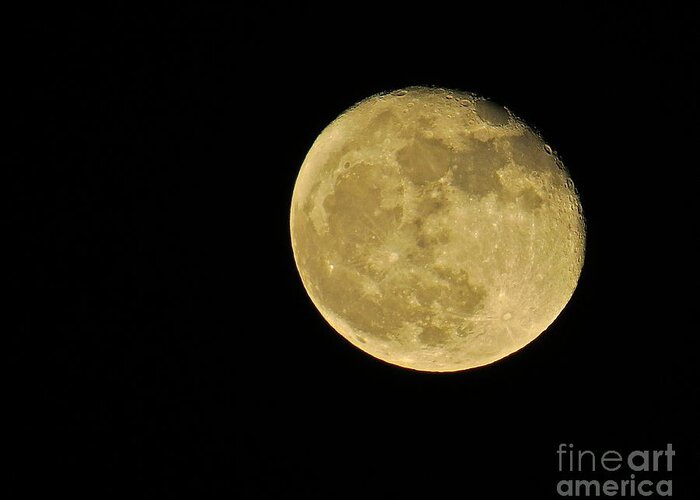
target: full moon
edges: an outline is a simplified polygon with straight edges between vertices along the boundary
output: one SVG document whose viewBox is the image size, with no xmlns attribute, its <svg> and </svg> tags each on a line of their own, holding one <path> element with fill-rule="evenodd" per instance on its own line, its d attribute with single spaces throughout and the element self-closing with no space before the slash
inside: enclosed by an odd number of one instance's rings
<svg viewBox="0 0 700 500">
<path fill-rule="evenodd" d="M 586 231 L 580 203 L 570 176 L 554 150 L 535 131 L 505 108 L 471 93 L 424 87 L 412 87 L 369 97 L 341 114 L 318 135 L 301 166 L 292 197 L 290 224 L 293 253 L 303 285 L 319 312 L 336 331 L 359 349 L 385 362 L 416 370 L 435 372 L 459 371 L 492 363 L 518 350 L 539 336 L 556 319 L 574 293 L 583 263 Z"/>
</svg>

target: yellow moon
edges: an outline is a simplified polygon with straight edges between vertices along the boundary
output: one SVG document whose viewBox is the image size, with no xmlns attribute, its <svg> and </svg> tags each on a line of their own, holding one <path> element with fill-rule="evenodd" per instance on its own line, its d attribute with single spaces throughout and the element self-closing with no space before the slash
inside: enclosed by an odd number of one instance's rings
<svg viewBox="0 0 700 500">
<path fill-rule="evenodd" d="M 320 313 L 336 331 L 358 348 L 383 361 L 411 369 L 435 372 L 459 371 L 491 363 L 517 351 L 541 334 L 557 318 L 575 290 L 584 259 L 585 226 L 577 193 L 564 165 L 541 137 L 507 109 L 469 93 L 425 87 L 412 87 L 370 97 L 344 112 L 321 132 L 306 156 L 295 183 L 290 216 L 292 250 L 303 285 Z"/>
</svg>

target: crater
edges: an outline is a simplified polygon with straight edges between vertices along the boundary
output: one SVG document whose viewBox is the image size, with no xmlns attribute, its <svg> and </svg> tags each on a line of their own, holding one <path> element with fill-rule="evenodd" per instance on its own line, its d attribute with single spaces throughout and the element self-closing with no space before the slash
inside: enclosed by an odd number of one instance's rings
<svg viewBox="0 0 700 500">
<path fill-rule="evenodd" d="M 475 103 L 475 110 L 478 116 L 485 122 L 491 125 L 498 126 L 504 125 L 508 123 L 510 119 L 510 116 L 508 112 L 504 107 L 487 100 L 480 100 Z"/>
</svg>

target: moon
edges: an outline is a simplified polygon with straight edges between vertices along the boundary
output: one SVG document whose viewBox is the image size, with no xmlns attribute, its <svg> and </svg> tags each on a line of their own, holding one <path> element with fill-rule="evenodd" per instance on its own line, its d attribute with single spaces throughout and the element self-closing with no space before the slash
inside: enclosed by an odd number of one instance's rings
<svg viewBox="0 0 700 500">
<path fill-rule="evenodd" d="M 460 371 L 492 363 L 524 347 L 546 330 L 568 303 L 576 287 L 584 260 L 585 224 L 577 191 L 560 158 L 538 133 L 503 107 L 470 93 L 437 88 L 411 87 L 368 97 L 340 115 L 321 132 L 306 155 L 294 186 L 290 214 L 290 229 L 293 254 L 303 285 L 319 312 L 336 331 L 356 347 L 380 360 L 414 370 L 434 372 Z"/>
</svg>

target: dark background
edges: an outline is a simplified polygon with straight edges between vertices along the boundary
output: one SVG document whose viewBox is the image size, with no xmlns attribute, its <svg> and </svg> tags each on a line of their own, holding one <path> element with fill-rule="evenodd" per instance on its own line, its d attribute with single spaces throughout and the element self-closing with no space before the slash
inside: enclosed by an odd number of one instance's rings
<svg viewBox="0 0 700 500">
<path fill-rule="evenodd" d="M 237 498 L 309 498 L 421 496 L 425 498 L 556 498 L 556 481 L 570 477 L 557 472 L 556 449 L 560 442 L 598 451 L 675 447 L 674 498 L 697 498 L 699 469 L 697 338 L 697 226 L 698 8 L 641 1 L 627 7 L 592 6 L 560 7 L 431 3 L 257 6 L 151 4 L 147 7 L 103 6 L 35 8 L 6 15 L 5 80 L 10 83 L 4 117 L 11 129 L 2 170 L 4 270 L 8 381 L 5 413 L 13 418 L 8 430 L 11 487 L 17 492 L 47 491 L 99 497 L 116 492 L 136 497 L 162 498 L 189 491 L 211 496 L 238 493 Z M 521 352 L 490 366 L 453 374 L 425 374 L 387 365 L 360 352 L 334 333 L 312 306 L 296 273 L 289 240 L 288 213 L 295 176 L 316 135 L 345 108 L 374 93 L 420 83 L 472 91 L 502 103 L 538 129 L 563 158 L 579 190 L 588 226 L 586 262 L 576 293 L 554 325 Z"/>
</svg>

